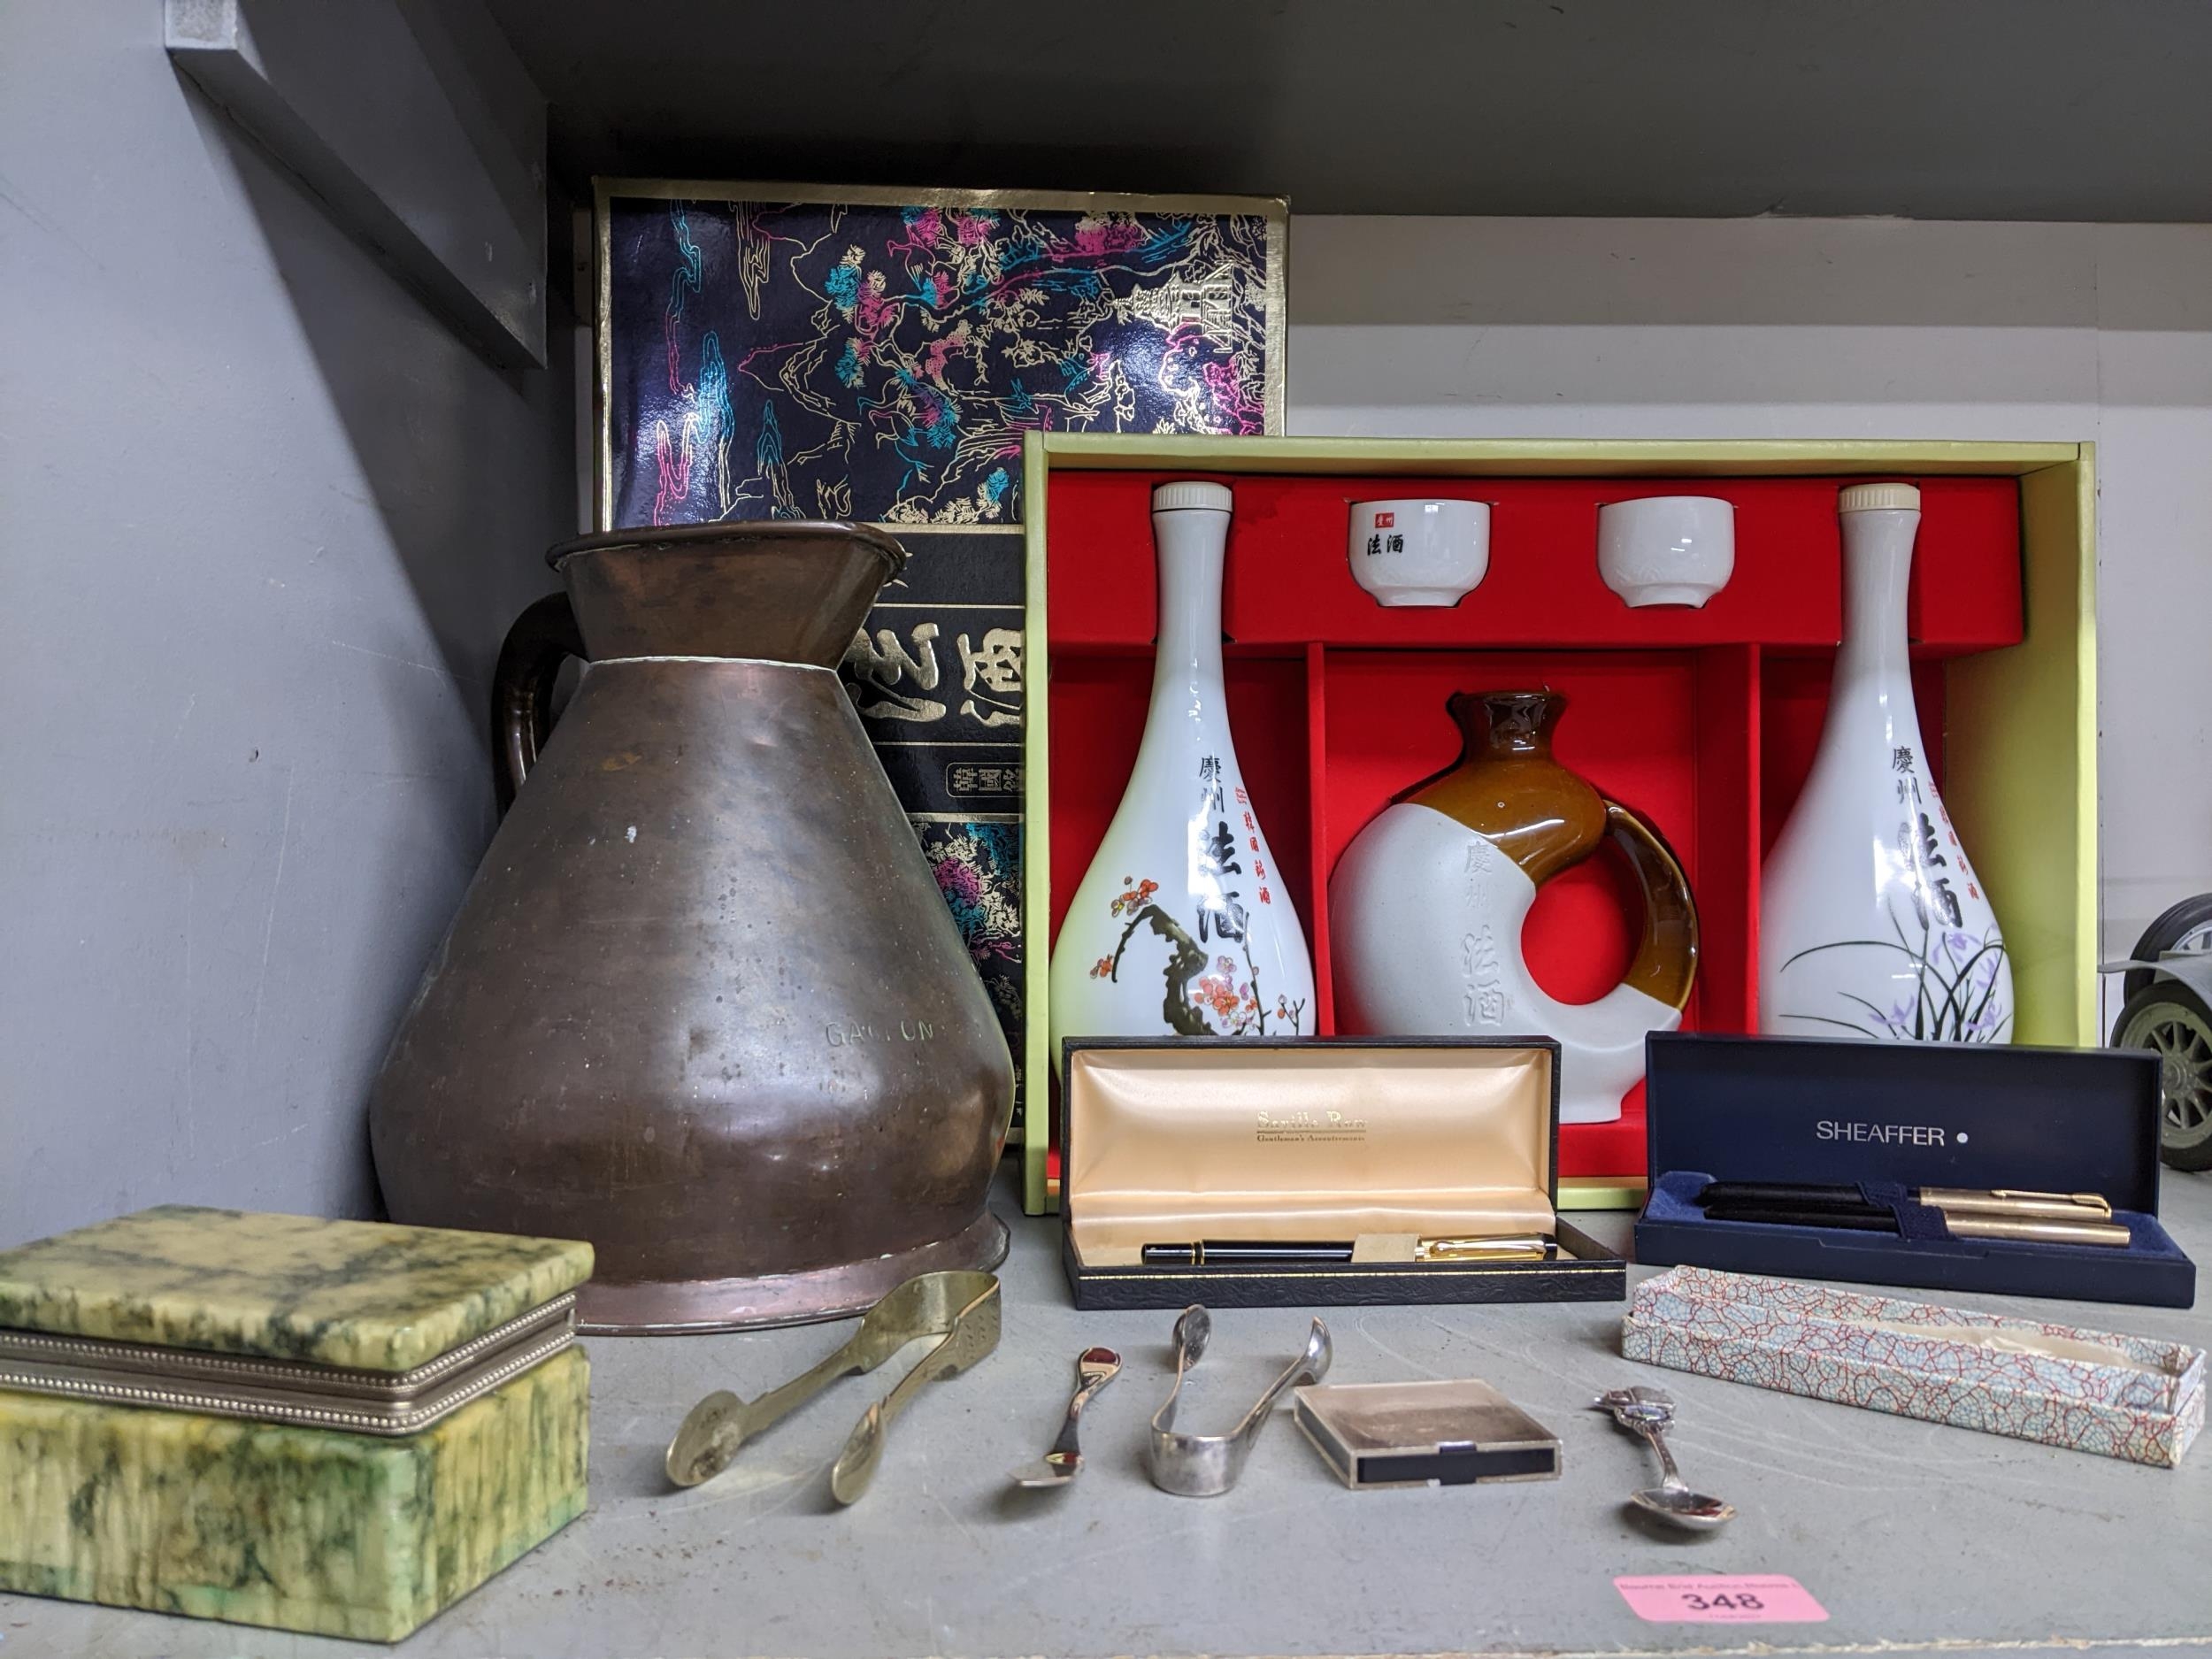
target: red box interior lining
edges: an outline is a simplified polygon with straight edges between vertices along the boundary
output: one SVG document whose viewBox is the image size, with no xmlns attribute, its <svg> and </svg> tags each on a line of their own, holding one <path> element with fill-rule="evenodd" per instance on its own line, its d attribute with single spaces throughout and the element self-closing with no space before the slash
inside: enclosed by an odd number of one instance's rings
<svg viewBox="0 0 2212 1659">
<path fill-rule="evenodd" d="M 1322 1034 L 1335 1033 L 1325 895 L 1329 871 L 1351 839 L 1393 795 L 1453 763 L 1460 744 L 1442 706 L 1450 692 L 1546 686 L 1567 695 L 1556 756 L 1606 794 L 1650 816 L 1682 860 L 1699 907 L 1702 958 L 1684 1027 L 1732 1032 L 1756 1029 L 1757 871 L 1812 763 L 1842 623 L 1836 479 L 1450 480 L 1244 477 L 1223 479 L 1235 492 L 1224 603 L 1228 701 L 1239 762 L 1315 956 Z M 1155 484 L 1187 472 L 1057 472 L 1049 479 L 1048 590 L 1050 918 L 1053 937 L 1126 786 L 1148 703 L 1156 601 L 1148 497 Z M 1944 715 L 1941 657 L 2018 643 L 2023 629 L 2017 484 L 2010 477 L 1924 479 L 1909 612 L 1924 735 L 1940 780 Z M 1348 503 L 1428 495 L 1493 502 L 1491 566 L 1477 590 L 1451 609 L 1384 609 L 1356 586 L 1347 559 Z M 1596 508 L 1605 501 L 1672 493 L 1724 496 L 1737 505 L 1737 565 L 1730 584 L 1703 609 L 1628 609 L 1596 573 Z M 1547 992 L 1567 1002 L 1595 999 L 1616 983 L 1631 949 L 1635 895 L 1615 857 L 1601 855 L 1546 884 L 1522 936 L 1525 957 Z M 1563 1175 L 1641 1175 L 1644 1132 L 1640 1087 L 1617 1123 L 1563 1129 Z"/>
</svg>

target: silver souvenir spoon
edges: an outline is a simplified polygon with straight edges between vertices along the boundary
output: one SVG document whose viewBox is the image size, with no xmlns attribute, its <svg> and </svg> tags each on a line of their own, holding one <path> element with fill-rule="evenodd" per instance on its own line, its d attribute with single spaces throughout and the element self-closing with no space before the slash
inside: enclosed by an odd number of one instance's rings
<svg viewBox="0 0 2212 1659">
<path fill-rule="evenodd" d="M 1012 1470 L 1010 1477 L 1017 1486 L 1030 1489 L 1056 1489 L 1070 1484 L 1083 1465 L 1079 1445 L 1079 1422 L 1084 1408 L 1113 1380 L 1121 1368 L 1121 1357 L 1111 1349 L 1096 1346 L 1084 1352 L 1077 1360 L 1078 1385 L 1068 1403 L 1063 1426 L 1051 1448 L 1042 1458 Z"/>
<path fill-rule="evenodd" d="M 1659 1460 L 1663 1475 L 1661 1485 L 1632 1493 L 1628 1502 L 1665 1524 L 1686 1531 L 1710 1532 L 1735 1518 L 1735 1507 L 1721 1500 L 1691 1489 L 1683 1479 L 1663 1438 L 1663 1430 L 1672 1425 L 1675 1407 L 1671 1396 L 1661 1390 L 1640 1386 L 1603 1394 L 1594 1403 L 1611 1412 L 1617 1425 L 1647 1441 Z"/>
</svg>

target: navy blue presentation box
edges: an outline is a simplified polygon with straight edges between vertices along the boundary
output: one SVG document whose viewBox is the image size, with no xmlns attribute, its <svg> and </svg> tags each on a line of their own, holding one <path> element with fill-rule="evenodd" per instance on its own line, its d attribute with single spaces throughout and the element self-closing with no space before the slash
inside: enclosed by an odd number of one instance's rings
<svg viewBox="0 0 2212 1659">
<path fill-rule="evenodd" d="M 2158 1056 L 2146 1051 L 1813 1040 L 1655 1032 L 1647 1041 L 1648 1198 L 1635 1226 L 1635 1260 L 1653 1265 L 1689 1264 L 1751 1274 L 2173 1307 L 2193 1305 L 2195 1267 L 2157 1222 L 2161 1108 Z M 1908 1201 L 1906 1192 L 1924 1186 L 2102 1194 L 2132 1236 L 2127 1247 L 1952 1238 L 1938 1213 Z M 1853 1185 L 1900 1216 L 1900 1234 L 1706 1218 L 1696 1197 L 1709 1180 Z"/>
</svg>

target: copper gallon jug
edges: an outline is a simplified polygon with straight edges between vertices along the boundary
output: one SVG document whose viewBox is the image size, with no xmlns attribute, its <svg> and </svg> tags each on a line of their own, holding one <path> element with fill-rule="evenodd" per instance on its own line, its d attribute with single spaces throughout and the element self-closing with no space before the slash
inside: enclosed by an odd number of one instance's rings
<svg viewBox="0 0 2212 1659">
<path fill-rule="evenodd" d="M 864 1308 L 917 1271 L 995 1266 L 1006 1252 L 1006 1230 L 984 1207 L 1012 1108 L 1012 1062 L 984 988 L 834 667 L 904 550 L 888 534 L 841 524 L 777 523 L 616 532 L 565 544 L 548 556 L 569 589 L 526 611 L 503 649 L 495 687 L 495 771 L 508 810 L 393 1040 L 370 1106 L 374 1160 L 392 1217 L 408 1223 L 589 1240 L 598 1261 L 579 1310 L 586 1325 L 607 1332 L 710 1330 L 832 1317 Z M 554 677 L 571 654 L 588 663 L 557 726 L 549 718 Z"/>
</svg>

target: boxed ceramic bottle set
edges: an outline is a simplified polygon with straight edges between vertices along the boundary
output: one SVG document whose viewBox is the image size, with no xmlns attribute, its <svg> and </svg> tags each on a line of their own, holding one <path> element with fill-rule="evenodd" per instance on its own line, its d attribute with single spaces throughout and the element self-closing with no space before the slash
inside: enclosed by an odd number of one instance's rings
<svg viewBox="0 0 2212 1659">
<path fill-rule="evenodd" d="M 1089 1280 L 1130 1114 L 1073 1062 L 1104 1034 L 1488 1041 L 1533 1031 L 1557 1043 L 1560 1172 L 1649 1187 L 1639 1256 L 1929 1286 L 2189 1303 L 2193 1271 L 2156 1224 L 2157 1064 L 2143 1054 L 2074 1052 L 2061 1069 L 2014 1043 L 2079 1044 L 2087 1033 L 2077 792 L 2039 795 L 2002 762 L 2037 751 L 2062 783 L 2091 761 L 2078 716 L 2082 638 L 2047 602 L 2030 635 L 2025 584 L 2078 595 L 2087 549 L 2062 509 L 2080 457 L 1844 448 L 1798 458 L 1750 446 L 1159 445 L 1077 438 L 1032 442 L 1032 656 L 1051 664 L 1029 765 L 1032 902 L 1056 933 L 1047 1033 L 1033 1033 L 1031 1065 L 1066 1059 L 1056 1146 L 1032 1110 L 1024 1148 L 1033 1201 L 1061 1200 L 1079 1295 Z M 1359 1132 L 1339 1129 L 1342 1090 L 1282 1082 L 1279 1114 L 1339 1136 L 1337 1187 L 1359 1193 L 1394 1108 L 1386 1083 L 1362 1088 Z M 1266 1191 L 1281 1158 L 1249 1143 L 1221 1170 L 1153 1154 L 1209 1212 L 1222 1191 Z M 1223 1235 L 1260 1242 L 1310 1234 L 1319 1198 L 1310 1190 Z M 1443 1196 L 1399 1193 L 1397 1233 L 1464 1233 Z M 1947 1145 L 1886 1139 L 1917 1090 L 1951 1126 Z M 1236 1117 L 1228 1091 L 1189 1082 L 1182 1111 Z M 1142 678 L 1150 681 L 1133 765 L 1105 747 L 1128 736 Z M 1991 891 L 1999 883 L 2031 942 L 2009 949 Z M 1145 518 L 1154 526 L 1159 604 L 1146 611 Z M 2001 1192 L 1974 1216 L 1933 1194 Z M 1723 1080 L 1752 1060 L 1764 1070 L 1732 1099 Z M 1152 664 L 1126 650 L 1158 630 Z"/>
<path fill-rule="evenodd" d="M 1172 1310 L 1173 1379 L 1141 1447 L 1152 1483 L 1179 1497 L 1231 1491 L 1279 1401 L 1331 1471 L 1354 1490 L 1559 1478 L 1558 1439 L 1480 1379 L 1343 1378 L 1324 1318 L 1231 1432 L 1200 1434 L 1178 1416 L 1220 1306 L 1626 1302 L 1624 1358 L 2159 1465 L 2177 1462 L 2203 1419 L 2203 1355 L 2181 1345 L 1794 1282 L 1789 1278 L 2186 1307 L 2194 1269 L 2158 1221 L 2159 1073 L 2152 1056 L 2094 1049 L 2094 629 L 2089 451 L 2066 445 L 1338 442 L 1279 439 L 1279 204 L 1222 204 L 1203 257 L 1247 273 L 1217 374 L 1176 319 L 1153 319 L 1192 363 L 1125 437 L 1010 424 L 920 494 L 910 464 L 794 485 L 825 448 L 729 452 L 730 420 L 656 354 L 698 352 L 687 313 L 618 339 L 622 293 L 665 294 L 668 247 L 711 263 L 752 209 L 694 226 L 674 187 L 602 198 L 603 530 L 549 556 L 562 588 L 517 621 L 493 688 L 502 825 L 384 1060 L 369 1124 L 391 1226 L 162 1209 L 0 1255 L 1 1589 L 394 1640 L 583 1511 L 588 1374 L 574 1331 L 670 1334 L 858 1317 L 780 1388 L 668 1401 L 667 1484 L 710 1481 L 837 1379 L 928 1343 L 851 1427 L 830 1475 L 836 1503 L 859 1502 L 902 1454 L 896 1423 L 987 1363 L 1002 1341 L 1007 1227 L 986 1205 L 1010 1145 L 1030 1231 L 1055 1237 L 1076 1310 Z M 851 328 L 876 242 L 1011 270 L 1045 247 L 1171 260 L 1183 244 L 1098 203 L 900 207 L 889 197 L 841 219 L 850 248 L 793 316 Z M 1710 1532 L 1735 1512 L 1671 1476 L 1669 1395 L 1640 1383 L 1597 1402 L 1665 1458 L 1671 1479 L 1632 1500 L 1668 1528 Z M 1079 1417 L 1123 1359 L 1085 1348 L 1057 1440 L 1012 1484 L 1064 1492 L 1080 1472 Z M 1636 1206 L 1635 1258 L 1671 1271 L 1635 1286 L 1586 1213 Z M 963 415 L 900 382 L 910 437 Z M 554 682 L 572 657 L 588 665 L 557 718 Z M 718 432 L 718 469 L 684 458 Z"/>
</svg>

